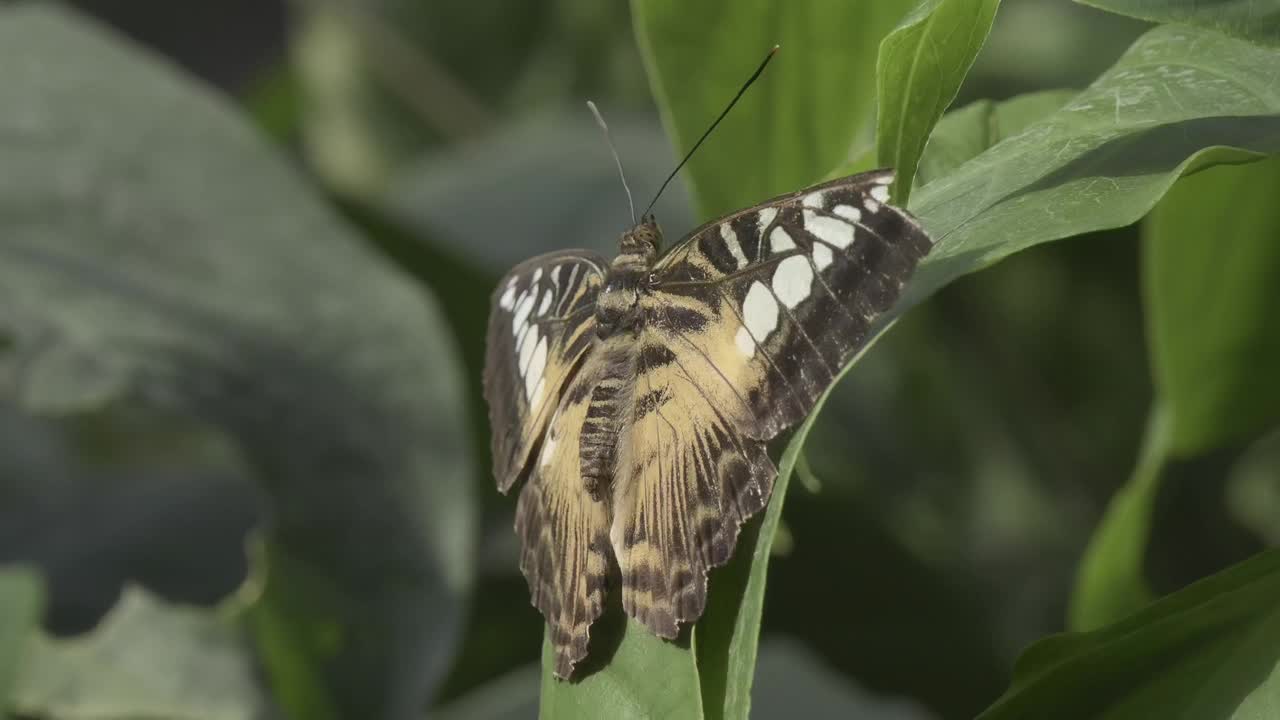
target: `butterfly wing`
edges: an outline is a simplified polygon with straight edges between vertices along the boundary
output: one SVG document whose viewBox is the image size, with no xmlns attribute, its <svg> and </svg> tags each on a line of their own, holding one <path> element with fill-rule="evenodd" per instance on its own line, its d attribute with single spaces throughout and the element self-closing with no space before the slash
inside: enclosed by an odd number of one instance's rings
<svg viewBox="0 0 1280 720">
<path fill-rule="evenodd" d="M 603 498 L 594 498 L 586 491 L 579 469 L 580 433 L 587 416 L 591 390 L 599 380 L 598 365 L 589 364 L 573 378 L 552 419 L 527 484 L 521 492 L 516 511 L 516 531 L 522 542 L 521 568 L 530 588 L 532 601 L 546 619 L 556 660 L 554 670 L 558 677 L 568 679 L 575 664 L 587 654 L 590 625 L 602 612 L 606 579 L 609 568 L 608 511 Z"/>
<path fill-rule="evenodd" d="M 610 536 L 621 572 L 626 611 L 662 636 L 673 637 L 679 622 L 698 618 L 705 604 L 706 572 L 728 560 L 743 522 L 767 503 L 776 474 L 762 444 L 805 417 L 848 360 L 865 344 L 873 320 L 890 308 L 932 242 L 912 217 L 886 203 L 892 171 L 875 171 L 821 184 L 730 215 L 700 228 L 672 249 L 655 267 L 655 289 L 641 300 L 643 318 L 635 396 L 630 428 L 621 441 Z"/>
<path fill-rule="evenodd" d="M 494 473 L 500 491 L 506 492 L 526 470 L 531 452 L 542 438 L 550 418 L 575 367 L 585 357 L 594 337 L 594 309 L 607 265 L 601 257 L 587 251 L 573 250 L 546 254 L 517 265 L 499 284 L 494 293 L 488 327 L 483 391 L 489 408 Z"/>
</svg>

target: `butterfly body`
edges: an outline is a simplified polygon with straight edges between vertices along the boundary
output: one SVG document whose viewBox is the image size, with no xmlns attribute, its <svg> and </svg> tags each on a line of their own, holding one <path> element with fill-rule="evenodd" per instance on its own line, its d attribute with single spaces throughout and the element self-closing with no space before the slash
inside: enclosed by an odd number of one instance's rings
<svg viewBox="0 0 1280 720">
<path fill-rule="evenodd" d="M 517 507 L 516 530 L 522 541 L 521 565 L 534 602 L 548 622 L 558 676 L 567 678 L 587 650 L 590 625 L 602 610 L 609 571 L 616 566 L 624 612 L 662 637 L 675 638 L 681 623 L 698 619 L 705 607 L 709 571 L 729 560 L 742 524 L 767 504 L 777 474 L 764 443 L 803 418 L 867 338 L 874 318 L 889 309 L 931 242 L 910 216 L 886 203 L 892 172 L 875 171 L 814 186 L 726 216 L 700 227 L 660 257 L 661 232 L 650 217 L 622 235 L 619 255 L 610 263 L 587 251 L 562 251 L 521 263 L 499 284 L 489 325 L 484 391 L 490 406 L 495 472 L 500 490 L 525 480 Z"/>
</svg>

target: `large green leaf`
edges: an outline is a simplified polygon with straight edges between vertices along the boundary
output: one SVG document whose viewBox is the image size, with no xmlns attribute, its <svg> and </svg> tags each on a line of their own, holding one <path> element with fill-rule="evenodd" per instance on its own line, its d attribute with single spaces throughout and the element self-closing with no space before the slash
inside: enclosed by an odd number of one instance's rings
<svg viewBox="0 0 1280 720">
<path fill-rule="evenodd" d="M 862 0 L 834 3 L 817 0 L 717 0 L 690 4 L 673 0 L 633 0 L 636 30 L 666 127 L 680 149 L 688 151 L 772 46 L 782 46 L 774 62 L 686 167 L 703 216 L 714 216 L 814 182 L 856 154 L 860 146 L 869 146 L 874 92 L 875 50 L 879 42 L 911 5 L 904 0 Z"/>
<path fill-rule="evenodd" d="M 917 277 L 904 304 L 912 304 L 952 279 L 1038 243 L 1131 223 L 1144 216 L 1182 173 L 1215 163 L 1247 161 L 1262 153 L 1280 152 L 1280 88 L 1271 82 L 1270 70 L 1280 59 L 1280 53 L 1203 30 L 1165 26 L 1146 32 L 1114 66 L 1065 106 L 920 189 L 910 205 L 938 243 Z"/>
<path fill-rule="evenodd" d="M 287 163 L 213 96 L 162 63 L 129 49 L 105 32 L 48 6 L 18 5 L 0 11 L 0 167 L 0 332 L 10 340 L 0 358 L 0 392 L 40 412 L 70 412 L 114 402 L 145 404 L 194 415 L 238 441 L 271 502 L 270 558 L 291 571 L 269 576 L 258 622 L 269 675 L 279 684 L 297 676 L 317 678 L 305 694 L 322 699 L 333 716 L 400 717 L 420 708 L 449 661 L 470 576 L 474 529 L 470 460 L 461 413 L 461 378 L 451 342 L 432 299 L 388 264 L 307 190 Z M 289 587 L 291 577 L 312 578 L 324 589 Z"/>
<path fill-rule="evenodd" d="M 1144 277 L 1152 363 L 1157 395 L 1148 442 L 1133 478 L 1112 501 L 1084 559 L 1072 607 L 1072 627 L 1088 630 L 1123 616 L 1151 600 L 1143 577 L 1143 561 L 1162 468 L 1173 457 L 1186 457 L 1247 440 L 1280 423 L 1280 337 L 1274 332 L 1275 279 L 1280 273 L 1280 207 L 1273 201 L 1280 196 L 1280 157 L 1248 165 L 1211 168 L 1179 181 L 1155 209 L 1144 229 Z"/>
<path fill-rule="evenodd" d="M 35 634 L 38 627 L 43 595 L 39 580 L 33 572 L 23 569 L 6 568 L 0 570 L 0 713 L 10 706 L 10 697 L 20 670 L 28 663 L 29 641 Z"/>
<path fill-rule="evenodd" d="M 1154 211 L 1144 231 L 1144 278 L 1153 371 L 1157 392 L 1170 414 L 1171 452 L 1188 455 L 1247 439 L 1280 422 L 1280 335 L 1276 331 L 1276 311 L 1280 304 L 1275 281 L 1280 275 L 1280 163 L 1280 157 L 1240 167 L 1213 168 L 1179 181 Z"/>
<path fill-rule="evenodd" d="M 1043 640 L 1026 651 L 1015 666 L 1013 684 L 1003 697 L 979 717 L 983 720 L 1108 718 L 1183 718 L 1201 720 L 1273 718 L 1280 693 L 1280 551 L 1269 551 L 1167 597 L 1127 619 L 1092 632 L 1062 635 Z"/>
<path fill-rule="evenodd" d="M 916 184 L 921 186 L 953 172 L 961 165 L 1001 141 L 1019 134 L 1029 125 L 1042 119 L 1063 106 L 1079 92 L 1074 90 L 1047 90 L 1022 95 L 1002 101 L 979 100 L 947 113 L 934 128 L 916 171 Z"/>
<path fill-rule="evenodd" d="M 910 194 L 918 162 L 934 126 L 955 97 L 965 76 L 986 39 L 1000 0 L 923 0 L 880 44 L 877 65 L 877 154 L 880 166 L 897 168 L 897 177 L 892 190 L 896 203 L 905 204 Z"/>
<path fill-rule="evenodd" d="M 1081 3 L 1119 14 L 1159 23 L 1178 23 L 1207 28 L 1233 36 L 1280 47 L 1280 3 L 1275 0 L 1215 0 L 1211 2 L 1200 0 L 1076 0 Z"/>
<path fill-rule="evenodd" d="M 25 715 L 73 720 L 122 720 L 142 717 L 214 720 L 250 720 L 261 716 L 269 703 L 256 681 L 249 643 L 229 612 L 168 605 L 137 587 L 128 587 L 117 604 L 90 635 L 66 639 L 37 636 L 31 645 L 11 707 Z"/>
</svg>

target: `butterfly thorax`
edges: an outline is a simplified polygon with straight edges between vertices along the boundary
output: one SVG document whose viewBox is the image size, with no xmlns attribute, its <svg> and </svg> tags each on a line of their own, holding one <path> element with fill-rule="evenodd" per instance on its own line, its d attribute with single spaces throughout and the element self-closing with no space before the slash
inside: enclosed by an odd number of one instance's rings
<svg viewBox="0 0 1280 720">
<path fill-rule="evenodd" d="M 611 262 L 596 308 L 597 336 L 603 339 L 618 333 L 634 330 L 638 314 L 637 308 L 640 295 L 648 285 L 651 271 L 657 256 L 661 233 L 652 218 L 647 218 L 622 235 L 619 255 Z"/>
</svg>

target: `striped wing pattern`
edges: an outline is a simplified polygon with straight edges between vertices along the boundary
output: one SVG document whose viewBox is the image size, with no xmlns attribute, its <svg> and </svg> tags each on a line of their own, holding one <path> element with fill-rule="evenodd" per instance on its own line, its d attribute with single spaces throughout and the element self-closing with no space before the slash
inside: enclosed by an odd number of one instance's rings
<svg viewBox="0 0 1280 720">
<path fill-rule="evenodd" d="M 499 284 L 494 294 L 487 333 L 484 393 L 489 408 L 492 458 L 499 489 L 506 492 L 527 468 L 531 451 L 541 438 L 574 366 L 588 351 L 594 338 L 594 308 L 608 262 L 589 251 L 571 250 L 546 254 L 517 265 Z"/>
<path fill-rule="evenodd" d="M 655 268 L 656 290 L 641 300 L 643 317 L 630 433 L 621 440 L 610 536 L 621 572 L 624 609 L 661 636 L 674 637 L 678 623 L 699 617 L 705 605 L 707 570 L 728 561 L 742 523 L 767 504 L 776 474 L 762 444 L 805 417 L 848 360 L 865 344 L 872 321 L 892 306 L 918 262 L 932 245 L 915 220 L 885 202 L 892 173 L 883 171 L 854 176 L 787 195 L 704 226 L 674 248 Z"/>
</svg>

